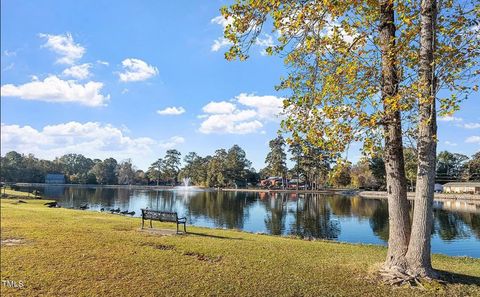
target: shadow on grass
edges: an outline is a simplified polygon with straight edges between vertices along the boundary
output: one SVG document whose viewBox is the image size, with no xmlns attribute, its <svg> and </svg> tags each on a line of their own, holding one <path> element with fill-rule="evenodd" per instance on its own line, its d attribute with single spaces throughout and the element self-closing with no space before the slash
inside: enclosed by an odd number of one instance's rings
<svg viewBox="0 0 480 297">
<path fill-rule="evenodd" d="M 440 273 L 441 279 L 446 282 L 452 284 L 456 284 L 475 285 L 480 285 L 480 277 L 473 276 L 455 273 L 450 272 L 446 271 L 438 270 L 436 271 Z"/>
<path fill-rule="evenodd" d="M 204 237 L 207 237 L 219 239 L 237 240 L 243 240 L 243 238 L 232 237 L 228 237 L 215 235 L 208 234 L 195 232 L 187 232 L 188 235 L 192 235 Z"/>
</svg>

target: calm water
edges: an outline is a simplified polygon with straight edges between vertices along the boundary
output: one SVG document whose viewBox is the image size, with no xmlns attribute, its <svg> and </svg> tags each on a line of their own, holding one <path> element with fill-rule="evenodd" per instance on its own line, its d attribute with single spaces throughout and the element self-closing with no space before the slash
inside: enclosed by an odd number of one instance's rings
<svg viewBox="0 0 480 297">
<path fill-rule="evenodd" d="M 38 188 L 46 197 L 57 200 L 62 207 L 78 207 L 87 203 L 91 210 L 117 208 L 136 212 L 135 216 L 139 216 L 141 208 L 179 212 L 179 216 L 186 216 L 189 224 L 197 226 L 238 229 L 253 232 L 261 232 L 278 235 L 292 235 L 336 240 L 346 242 L 376 244 L 385 245 L 388 238 L 388 213 L 386 200 L 364 199 L 356 197 L 331 196 L 318 194 L 254 193 L 234 192 L 166 191 L 136 190 L 121 188 L 48 186 Z M 468 204 L 455 202 L 449 203 L 435 202 L 434 219 L 434 230 L 432 236 L 432 252 L 456 256 L 480 257 L 480 205 Z"/>
</svg>

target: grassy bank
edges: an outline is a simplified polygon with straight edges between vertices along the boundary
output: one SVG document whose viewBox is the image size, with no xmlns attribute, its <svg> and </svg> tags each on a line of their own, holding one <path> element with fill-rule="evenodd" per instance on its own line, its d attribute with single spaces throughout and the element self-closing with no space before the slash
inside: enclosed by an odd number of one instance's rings
<svg viewBox="0 0 480 297">
<path fill-rule="evenodd" d="M 1 191 L 0 190 L 2 196 L 5 195 L 9 198 L 33 198 L 36 196 L 33 194 L 28 192 L 18 191 L 10 189 L 6 189 L 2 188 Z"/>
<path fill-rule="evenodd" d="M 383 285 L 374 280 L 371 272 L 385 257 L 386 249 L 378 246 L 353 245 L 319 241 L 314 242 L 241 232 L 188 227 L 191 234 L 184 236 L 162 236 L 139 231 L 140 219 L 95 212 L 48 208 L 42 205 L 46 201 L 30 200 L 19 204 L 15 200 L 1 199 L 1 237 L 3 243 L 1 249 L 1 279 L 24 283 L 24 289 L 1 287 L 2 296 L 76 295 L 83 296 L 191 296 L 208 295 L 241 296 L 247 295 L 270 296 L 423 296 L 479 296 L 480 286 L 473 284 L 431 284 L 427 290 L 404 288 L 394 288 Z M 457 258 L 435 255 L 433 259 L 435 268 L 462 274 L 469 283 L 480 279 L 480 259 Z M 156 223 L 156 227 L 175 228 L 170 224 Z"/>
</svg>

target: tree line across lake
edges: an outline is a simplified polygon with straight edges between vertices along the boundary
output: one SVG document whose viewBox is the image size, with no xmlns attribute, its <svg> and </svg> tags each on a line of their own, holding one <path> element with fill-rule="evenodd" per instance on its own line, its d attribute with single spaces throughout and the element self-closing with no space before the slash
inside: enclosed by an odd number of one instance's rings
<svg viewBox="0 0 480 297">
<path fill-rule="evenodd" d="M 64 173 L 67 183 L 82 184 L 92 184 L 127 185 L 131 184 L 146 185 L 177 185 L 185 178 L 189 178 L 190 184 L 207 187 L 236 187 L 257 186 L 262 179 L 274 176 L 302 185 L 302 188 L 312 189 L 329 186 L 363 188 L 376 190 L 385 188 L 385 165 L 382 157 L 362 158 L 355 164 L 337 158 L 329 153 L 304 143 L 287 144 L 281 135 L 269 142 L 270 150 L 265 159 L 265 167 L 258 171 L 254 168 L 241 147 L 236 144 L 229 149 L 217 149 L 214 154 L 203 157 L 194 152 L 190 152 L 183 157 L 179 151 L 174 149 L 167 150 L 165 156 L 155 161 L 146 171 L 136 168 L 129 159 L 119 162 L 112 157 L 104 160 L 87 158 L 81 154 L 67 154 L 52 160 L 37 159 L 33 154 L 26 155 L 11 151 L 1 158 L 1 182 L 11 182 L 43 183 L 47 173 Z M 480 152 L 475 153 L 471 158 L 462 154 L 443 151 L 437 155 L 436 178 L 438 182 L 480 180 Z M 415 185 L 417 168 L 416 155 L 414 149 L 404 148 L 406 176 L 412 190 Z M 292 166 L 287 167 L 287 152 L 288 152 Z"/>
</svg>

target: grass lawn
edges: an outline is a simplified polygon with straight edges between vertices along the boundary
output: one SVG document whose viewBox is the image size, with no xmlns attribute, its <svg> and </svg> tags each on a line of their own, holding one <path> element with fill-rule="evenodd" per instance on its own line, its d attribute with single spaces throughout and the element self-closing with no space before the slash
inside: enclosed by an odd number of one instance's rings
<svg viewBox="0 0 480 297">
<path fill-rule="evenodd" d="M 18 191 L 10 189 L 6 189 L 2 188 L 0 192 L 0 195 L 6 194 L 8 198 L 34 198 L 34 194 L 28 192 Z"/>
<path fill-rule="evenodd" d="M 448 257 L 434 254 L 433 260 L 435 268 L 461 274 L 470 284 L 429 284 L 425 290 L 385 286 L 374 280 L 372 273 L 377 265 L 385 259 L 386 251 L 385 247 L 345 244 L 322 241 L 308 241 L 234 231 L 187 227 L 192 234 L 175 236 L 162 236 L 139 231 L 140 219 L 87 211 L 47 208 L 42 200 L 26 200 L 27 203 L 16 203 L 14 199 L 1 199 L 1 239 L 12 244 L 1 244 L 1 280 L 23 281 L 24 289 L 17 289 L 1 286 L 1 296 L 196 296 L 205 295 L 228 296 L 465 296 L 480 296 L 480 286 L 470 282 L 480 280 L 480 259 Z M 153 223 L 158 228 L 175 228 L 172 224 Z"/>
</svg>

